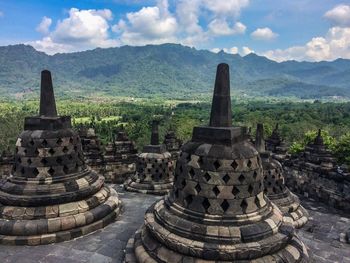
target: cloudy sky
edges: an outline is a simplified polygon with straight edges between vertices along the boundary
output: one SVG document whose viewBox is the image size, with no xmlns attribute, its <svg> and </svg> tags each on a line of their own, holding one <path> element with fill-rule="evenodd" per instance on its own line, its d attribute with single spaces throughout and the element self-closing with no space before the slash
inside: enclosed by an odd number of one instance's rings
<svg viewBox="0 0 350 263">
<path fill-rule="evenodd" d="M 304 60 L 309 61 L 332 60 L 339 58 L 350 58 L 350 1 L 320 0 L 157 0 L 76 0 L 72 1 L 64 0 L 0 0 L 0 45 L 24 43 L 49 54 L 79 51 L 101 47 L 112 47 L 124 45 L 136 46 L 149 44 L 176 43 L 216 52 L 223 50 L 228 53 L 237 53 L 244 55 L 254 52 L 278 61 L 294 59 L 300 61 Z"/>
</svg>

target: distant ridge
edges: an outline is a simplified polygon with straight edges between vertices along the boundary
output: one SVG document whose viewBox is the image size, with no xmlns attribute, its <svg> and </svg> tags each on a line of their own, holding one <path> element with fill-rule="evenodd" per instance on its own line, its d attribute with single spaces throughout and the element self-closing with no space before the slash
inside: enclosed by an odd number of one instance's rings
<svg viewBox="0 0 350 263">
<path fill-rule="evenodd" d="M 213 85 L 216 66 L 220 63 L 228 63 L 231 71 L 231 87 L 233 91 L 253 96 L 269 96 L 292 97 L 307 99 L 315 99 L 336 96 L 344 98 L 350 98 L 350 60 L 340 59 L 330 62 L 302 62 L 290 61 L 279 63 L 253 53 L 243 57 L 222 52 L 215 53 L 205 50 L 198 50 L 177 44 L 150 45 L 139 47 L 125 46 L 105 49 L 99 48 L 87 51 L 49 56 L 42 52 L 36 51 L 32 46 L 22 45 L 0 46 L 0 88 L 1 96 L 11 97 L 20 96 L 33 90 L 38 91 L 39 84 L 38 77 L 42 69 L 46 68 L 52 71 L 58 96 L 76 97 L 85 96 L 123 96 L 146 97 L 158 96 L 167 97 L 195 97 L 201 94 L 210 94 Z"/>
</svg>

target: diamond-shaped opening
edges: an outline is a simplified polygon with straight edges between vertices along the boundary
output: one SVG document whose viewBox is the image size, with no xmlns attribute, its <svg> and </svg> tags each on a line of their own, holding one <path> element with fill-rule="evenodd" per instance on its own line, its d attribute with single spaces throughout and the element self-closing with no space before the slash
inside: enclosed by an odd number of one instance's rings
<svg viewBox="0 0 350 263">
<path fill-rule="evenodd" d="M 52 177 L 54 175 L 55 171 L 51 166 L 50 169 L 49 168 L 48 172 Z"/>
<path fill-rule="evenodd" d="M 18 151 L 18 147 L 15 148 L 15 153 L 17 154 L 19 150 Z"/>
<path fill-rule="evenodd" d="M 71 137 L 69 141 L 72 145 L 73 142 L 73 138 Z"/>
<path fill-rule="evenodd" d="M 74 147 L 74 151 L 77 151 L 78 150 L 78 146 L 75 145 Z"/>
<path fill-rule="evenodd" d="M 245 213 L 248 206 L 248 205 L 245 199 L 243 199 L 240 205 L 241 208 L 244 213 Z"/>
<path fill-rule="evenodd" d="M 219 170 L 217 169 L 221 167 L 219 166 L 221 166 L 219 161 L 217 159 L 213 164 L 216 170 Z"/>
<path fill-rule="evenodd" d="M 45 148 L 48 144 L 48 143 L 45 138 L 42 142 L 42 144 Z"/>
<path fill-rule="evenodd" d="M 241 192 L 239 190 L 235 185 L 232 190 L 232 194 L 235 196 Z"/>
<path fill-rule="evenodd" d="M 193 199 L 192 195 L 188 195 L 189 196 L 186 196 L 185 200 L 186 202 L 187 207 L 188 206 L 192 203 Z"/>
<path fill-rule="evenodd" d="M 179 190 L 177 188 L 174 192 L 176 198 L 180 197 L 179 196 Z"/>
<path fill-rule="evenodd" d="M 35 144 L 33 139 L 31 139 L 29 143 L 32 147 L 34 144 Z"/>
<path fill-rule="evenodd" d="M 229 206 L 229 204 L 227 200 L 225 198 L 224 201 L 220 204 L 222 205 L 220 205 L 224 212 L 226 212 L 228 210 Z"/>
<path fill-rule="evenodd" d="M 48 161 L 46 158 L 42 158 L 41 161 L 42 164 L 45 165 L 49 162 Z"/>
<path fill-rule="evenodd" d="M 37 168 L 35 168 L 33 169 L 33 173 L 36 177 L 39 173 L 39 172 Z"/>
<path fill-rule="evenodd" d="M 61 138 L 58 138 L 56 142 L 58 144 L 56 145 L 61 145 L 63 141 Z"/>
<path fill-rule="evenodd" d="M 187 154 L 186 157 L 187 162 L 190 162 L 191 160 L 191 155 L 189 154 Z"/>
<path fill-rule="evenodd" d="M 25 172 L 25 170 L 22 166 L 21 173 L 24 174 Z"/>
<path fill-rule="evenodd" d="M 211 179 L 211 176 L 207 173 L 206 174 L 205 172 L 204 177 L 207 182 Z"/>
<path fill-rule="evenodd" d="M 39 155 L 39 152 L 37 148 L 36 147 L 35 153 L 34 151 L 35 155 Z"/>
<path fill-rule="evenodd" d="M 274 193 L 278 192 L 276 191 L 276 187 L 273 187 L 272 189 Z"/>
<path fill-rule="evenodd" d="M 248 191 L 251 195 L 254 189 L 252 185 L 250 185 L 249 184 Z"/>
<path fill-rule="evenodd" d="M 205 198 L 202 203 L 203 206 L 206 211 L 209 209 L 210 205 L 210 203 L 207 198 Z"/>
<path fill-rule="evenodd" d="M 241 175 L 238 177 L 238 180 L 241 182 L 239 183 L 243 183 L 245 179 L 244 175 L 243 174 L 239 174 Z"/>
<path fill-rule="evenodd" d="M 230 178 L 231 177 L 227 174 L 225 174 L 222 179 L 223 179 L 223 181 L 227 184 L 229 182 Z"/>
<path fill-rule="evenodd" d="M 18 163 L 22 163 L 22 161 L 20 157 L 18 157 L 17 161 Z"/>
<path fill-rule="evenodd" d="M 56 158 L 56 162 L 59 164 L 62 164 L 63 161 L 61 157 L 57 157 L 59 158 Z"/>
<path fill-rule="evenodd" d="M 236 170 L 238 166 L 237 162 L 235 161 L 233 161 L 231 165 L 234 170 Z"/>
<path fill-rule="evenodd" d="M 194 177 L 195 173 L 194 169 L 192 168 L 191 167 L 189 171 L 189 175 L 192 179 Z"/>
<path fill-rule="evenodd" d="M 68 147 L 66 146 L 64 146 L 62 150 L 65 154 L 66 153 L 68 152 Z"/>
<path fill-rule="evenodd" d="M 251 168 L 252 164 L 251 160 L 249 159 L 247 163 L 247 165 L 250 169 Z"/>
<path fill-rule="evenodd" d="M 201 190 L 201 188 L 200 184 L 198 184 L 195 186 L 195 190 L 197 191 L 197 195 Z"/>
<path fill-rule="evenodd" d="M 253 176 L 254 179 L 256 179 L 258 174 L 256 173 L 258 172 L 254 171 Z"/>
<path fill-rule="evenodd" d="M 73 157 L 70 153 L 70 155 L 68 155 L 68 159 L 71 160 L 73 159 Z"/>
<path fill-rule="evenodd" d="M 186 185 L 186 180 L 184 178 L 181 183 L 182 187 L 184 188 Z"/>
<path fill-rule="evenodd" d="M 32 161 L 29 157 L 27 160 L 28 165 L 31 165 L 32 163 Z"/>
<path fill-rule="evenodd" d="M 69 168 L 65 165 L 63 168 L 63 172 L 66 174 L 70 173 L 69 172 Z"/>
<path fill-rule="evenodd" d="M 55 152 L 56 151 L 52 148 L 50 148 L 49 152 L 52 156 Z"/>
<path fill-rule="evenodd" d="M 203 163 L 203 157 L 199 156 L 198 161 L 197 159 L 197 163 L 201 166 Z"/>
<path fill-rule="evenodd" d="M 181 164 L 179 168 L 180 173 L 183 173 L 183 168 Z"/>
<path fill-rule="evenodd" d="M 217 196 L 220 194 L 220 191 L 216 185 L 215 188 L 214 186 L 212 190 L 216 197 Z"/>
<path fill-rule="evenodd" d="M 268 174 L 271 175 L 271 170 L 270 171 L 269 169 Z"/>
</svg>

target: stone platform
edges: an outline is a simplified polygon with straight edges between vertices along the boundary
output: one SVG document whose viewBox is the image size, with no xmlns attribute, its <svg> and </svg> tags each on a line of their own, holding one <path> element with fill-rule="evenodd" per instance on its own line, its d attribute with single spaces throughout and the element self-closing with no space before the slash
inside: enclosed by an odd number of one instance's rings
<svg viewBox="0 0 350 263">
<path fill-rule="evenodd" d="M 84 262 L 95 263 L 117 263 L 122 262 L 124 255 L 124 249 L 128 240 L 141 225 L 144 222 L 143 217 L 146 210 L 153 202 L 160 199 L 162 197 L 124 191 L 121 186 L 114 186 L 124 206 L 123 211 L 116 222 L 112 223 L 104 228 L 84 237 L 62 243 L 32 247 L 22 246 L 6 246 L 0 245 L 0 262 L 3 263 L 72 263 Z M 328 207 L 316 202 L 302 198 L 301 202 L 308 211 L 310 215 L 309 221 L 301 230 L 297 230 L 299 236 L 305 245 L 309 247 L 314 262 L 321 263 L 333 263 L 337 262 L 342 263 L 350 263 L 350 245 L 340 241 L 339 233 L 344 233 L 349 228 L 350 222 L 350 215 L 344 215 L 341 211 Z"/>
</svg>

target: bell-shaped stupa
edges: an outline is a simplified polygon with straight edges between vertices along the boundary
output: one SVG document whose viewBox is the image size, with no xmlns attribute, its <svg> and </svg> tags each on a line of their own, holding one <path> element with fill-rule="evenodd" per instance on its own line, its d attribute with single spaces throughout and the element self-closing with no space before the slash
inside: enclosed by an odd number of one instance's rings
<svg viewBox="0 0 350 263">
<path fill-rule="evenodd" d="M 280 162 L 271 157 L 270 152 L 266 151 L 264 137 L 264 133 L 263 124 L 257 124 L 256 136 L 255 145 L 257 150 L 259 151 L 262 162 L 264 173 L 264 188 L 265 193 L 270 200 L 275 204 L 276 204 L 283 214 L 284 220 L 292 223 L 296 228 L 300 228 L 307 223 L 308 219 L 308 212 L 301 206 L 299 198 L 288 189 L 285 184 L 284 171 Z"/>
<path fill-rule="evenodd" d="M 126 251 L 126 262 L 201 262 L 205 263 L 226 262 L 307 262 L 308 258 L 307 251 L 303 244 L 294 233 L 294 228 L 292 224 L 284 222 L 280 210 L 264 196 L 263 171 L 259 154 L 252 144 L 247 141 L 247 129 L 243 127 L 232 127 L 232 120 L 230 91 L 229 68 L 227 64 L 218 64 L 216 79 L 209 127 L 194 127 L 192 139 L 181 148 L 181 155 L 177 161 L 174 186 L 169 196 L 162 200 L 158 201 L 148 209 L 145 215 L 145 223 L 129 242 Z"/>
<path fill-rule="evenodd" d="M 135 175 L 130 177 L 125 183 L 124 186 L 126 190 L 150 194 L 163 195 L 168 193 L 172 189 L 174 178 L 174 163 L 171 155 L 166 149 L 165 145 L 159 143 L 158 121 L 153 121 L 152 125 L 151 144 L 144 147 L 143 152 L 137 156 L 136 171 Z"/>
<path fill-rule="evenodd" d="M 174 161 L 176 161 L 179 156 L 181 145 L 182 147 L 182 141 L 176 137 L 176 135 L 174 131 L 173 130 L 169 130 L 165 135 L 164 142 L 165 147 L 166 145 L 167 152 L 168 150 L 171 154 Z"/>
<path fill-rule="evenodd" d="M 115 137 L 114 141 L 106 146 L 105 158 L 106 166 L 106 173 L 105 177 L 107 182 L 116 183 L 123 183 L 131 176 L 135 173 L 136 169 L 137 150 L 134 142 L 129 139 L 125 131 L 119 131 Z"/>
<path fill-rule="evenodd" d="M 115 190 L 104 185 L 104 178 L 86 167 L 84 160 L 81 142 L 77 133 L 72 129 L 70 116 L 58 116 L 56 107 L 50 71 L 44 70 L 41 75 L 40 115 L 35 117 L 26 117 L 24 124 L 24 130 L 19 136 L 16 143 L 15 161 L 11 176 L 5 181 L 0 184 L 0 243 L 4 244 L 27 245 L 37 245 L 65 241 L 94 231 L 101 228 L 114 221 L 120 210 L 121 204 Z"/>
</svg>

